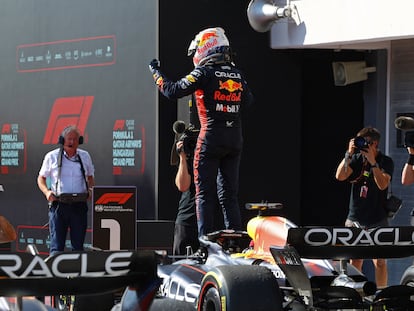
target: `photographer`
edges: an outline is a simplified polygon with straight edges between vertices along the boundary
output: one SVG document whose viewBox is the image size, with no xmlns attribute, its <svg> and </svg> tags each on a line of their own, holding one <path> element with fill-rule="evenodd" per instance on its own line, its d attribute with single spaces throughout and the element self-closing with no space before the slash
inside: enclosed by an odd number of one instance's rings
<svg viewBox="0 0 414 311">
<path fill-rule="evenodd" d="M 176 134 L 176 138 L 171 155 L 171 165 L 178 165 L 178 168 L 175 179 L 175 183 L 177 188 L 181 193 L 175 224 L 173 246 L 173 256 L 182 255 L 186 255 L 188 245 L 194 251 L 199 248 L 197 222 L 195 208 L 195 187 L 193 177 L 192 161 L 193 161 L 195 141 L 199 132 L 191 129 L 184 129 L 186 124 L 177 122 L 174 125 L 173 129 Z"/>
<path fill-rule="evenodd" d="M 351 183 L 351 194 L 348 213 L 345 226 L 350 227 L 356 226 L 366 229 L 378 227 L 388 226 L 388 220 L 385 205 L 387 197 L 388 187 L 391 181 L 394 168 L 393 160 L 379 151 L 378 147 L 380 139 L 380 134 L 378 130 L 372 127 L 366 127 L 358 132 L 357 136 L 349 141 L 347 150 L 344 157 L 337 168 L 336 175 L 336 179 L 340 181 L 347 181 Z M 386 259 L 373 259 L 376 282 L 379 287 L 387 285 L 387 266 Z M 359 259 L 352 259 L 350 263 L 360 270 L 362 270 L 363 260 Z"/>
</svg>

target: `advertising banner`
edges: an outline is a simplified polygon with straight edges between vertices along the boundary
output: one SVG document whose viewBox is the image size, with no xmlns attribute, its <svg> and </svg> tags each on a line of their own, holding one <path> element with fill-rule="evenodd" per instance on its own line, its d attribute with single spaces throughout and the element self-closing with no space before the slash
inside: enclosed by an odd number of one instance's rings
<svg viewBox="0 0 414 311">
<path fill-rule="evenodd" d="M 110 205 L 121 205 L 123 210 L 116 213 L 119 217 L 130 217 L 131 228 L 125 228 L 125 222 L 114 217 L 122 226 L 122 248 L 134 247 L 136 219 L 152 220 L 157 218 L 156 199 L 157 135 L 157 92 L 147 64 L 157 53 L 157 1 L 115 0 L 102 1 L 98 0 L 48 1 L 26 0 L 2 2 L 2 12 L 7 12 L 1 19 L 0 35 L 8 43 L 0 46 L 0 75 L 3 79 L 0 88 L 0 183 L 4 190 L 0 195 L 0 215 L 6 217 L 15 228 L 18 234 L 17 240 L 6 245 L 8 249 L 24 252 L 28 244 L 35 244 L 43 255 L 49 252 L 48 211 L 48 201 L 39 189 L 37 180 L 42 162 L 47 153 L 60 147 L 59 138 L 64 128 L 70 125 L 76 125 L 84 139 L 80 148 L 90 153 L 95 170 L 95 185 L 114 186 L 134 186 L 140 192 L 140 209 L 129 213 L 129 200 L 124 204 L 111 202 L 96 204 L 103 209 L 101 214 L 105 217 Z M 88 223 L 85 247 L 89 246 L 91 241 L 93 201 L 88 211 Z M 99 226 L 98 236 L 114 229 L 105 220 Z M 131 229 L 131 237 L 123 240 L 129 233 Z M 122 190 L 104 189 L 113 192 L 125 190 Z"/>
</svg>

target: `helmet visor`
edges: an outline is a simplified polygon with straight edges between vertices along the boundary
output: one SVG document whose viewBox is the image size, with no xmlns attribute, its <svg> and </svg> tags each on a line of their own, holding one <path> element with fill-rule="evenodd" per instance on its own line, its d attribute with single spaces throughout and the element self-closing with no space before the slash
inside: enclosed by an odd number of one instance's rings
<svg viewBox="0 0 414 311">
<path fill-rule="evenodd" d="M 191 42 L 189 47 L 188 50 L 187 56 L 190 56 L 194 54 L 197 48 L 199 41 L 198 37 L 194 38 Z"/>
</svg>

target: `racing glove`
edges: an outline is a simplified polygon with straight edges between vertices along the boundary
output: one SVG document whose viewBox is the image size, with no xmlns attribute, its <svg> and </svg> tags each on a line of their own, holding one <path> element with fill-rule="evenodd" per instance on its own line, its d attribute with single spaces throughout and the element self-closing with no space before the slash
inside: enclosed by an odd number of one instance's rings
<svg viewBox="0 0 414 311">
<path fill-rule="evenodd" d="M 153 59 L 149 64 L 149 69 L 153 75 L 154 74 L 160 69 L 160 61 L 156 59 Z"/>
<path fill-rule="evenodd" d="M 153 59 L 149 64 L 149 69 L 151 72 L 153 76 L 153 78 L 156 84 L 160 89 L 162 84 L 161 74 L 159 71 L 160 67 L 160 63 L 158 59 Z"/>
</svg>

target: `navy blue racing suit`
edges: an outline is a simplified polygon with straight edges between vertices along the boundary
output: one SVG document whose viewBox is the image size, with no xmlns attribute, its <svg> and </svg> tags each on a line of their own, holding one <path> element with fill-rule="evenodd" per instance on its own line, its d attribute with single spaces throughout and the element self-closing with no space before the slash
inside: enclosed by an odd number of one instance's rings
<svg viewBox="0 0 414 311">
<path fill-rule="evenodd" d="M 218 199 L 224 215 L 224 222 L 226 229 L 242 230 L 242 224 L 238 200 L 239 170 L 243 141 L 241 122 L 241 112 L 253 102 L 253 96 L 243 76 L 242 72 L 231 63 L 223 63 L 219 64 L 207 65 L 194 68 L 192 72 L 175 82 L 171 81 L 157 68 L 153 71 L 154 79 L 161 93 L 169 99 L 176 99 L 194 93 L 200 124 L 200 130 L 194 154 L 194 177 L 196 188 L 196 206 L 199 237 L 213 231 L 214 226 L 214 209 Z"/>
</svg>

